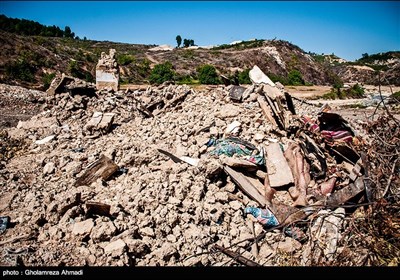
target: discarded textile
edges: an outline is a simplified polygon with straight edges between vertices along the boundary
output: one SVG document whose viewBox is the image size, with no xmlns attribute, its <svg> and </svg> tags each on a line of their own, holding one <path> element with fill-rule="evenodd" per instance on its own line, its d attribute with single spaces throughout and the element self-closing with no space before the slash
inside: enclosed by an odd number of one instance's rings
<svg viewBox="0 0 400 280">
<path fill-rule="evenodd" d="M 251 150 L 244 145 L 237 143 L 230 139 L 210 139 L 206 146 L 215 146 L 215 149 L 210 152 L 211 155 L 216 155 L 218 156 L 223 154 L 231 157 L 236 154 L 236 155 L 241 156 L 247 160 L 255 164 L 260 165 L 265 165 L 265 160 L 262 151 L 255 155 L 253 155 Z"/>
<path fill-rule="evenodd" d="M 329 141 L 334 142 L 332 141 L 352 142 L 354 134 L 348 127 L 345 123 L 343 119 L 339 118 L 334 121 L 332 125 L 329 121 L 324 118 L 320 116 L 318 121 L 308 116 L 302 116 L 301 120 L 302 120 L 306 127 L 310 132 L 315 133 L 320 132 L 322 136 Z M 323 113 L 325 117 L 329 113 Z M 332 115 L 337 115 L 335 114 L 329 114 Z M 343 120 L 343 122 L 339 121 Z"/>
<path fill-rule="evenodd" d="M 4 217 L 3 215 L 1 218 L 0 216 L 0 234 L 4 232 L 5 232 L 6 228 L 7 229 L 9 221 L 9 217 L 7 216 Z"/>
<path fill-rule="evenodd" d="M 271 211 L 267 209 L 262 209 L 254 207 L 246 207 L 244 211 L 245 214 L 252 214 L 257 220 L 260 223 L 265 227 L 268 228 L 273 227 L 279 225 L 279 222 Z"/>
</svg>

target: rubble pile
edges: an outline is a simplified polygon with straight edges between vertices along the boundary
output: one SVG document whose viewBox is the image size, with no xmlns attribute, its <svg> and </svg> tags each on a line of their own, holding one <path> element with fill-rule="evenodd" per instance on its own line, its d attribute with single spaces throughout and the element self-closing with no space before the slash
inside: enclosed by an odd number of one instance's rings
<svg viewBox="0 0 400 280">
<path fill-rule="evenodd" d="M 1 252 L 2 265 L 69 266 L 122 266 L 126 265 L 149 266 L 297 265 L 334 264 L 334 260 L 346 252 L 346 232 L 350 225 L 349 217 L 358 207 L 347 207 L 375 197 L 368 195 L 369 184 L 365 184 L 368 173 L 367 160 L 360 151 L 364 140 L 348 122 L 327 107 L 317 108 L 294 99 L 281 88 L 264 82 L 266 78 L 258 72 L 253 85 L 238 90 L 237 86 L 211 86 L 200 91 L 184 85 L 162 85 L 134 91 L 97 90 L 93 95 L 86 90 L 73 90 L 65 86 L 62 92 L 47 95 L 48 109 L 8 130 L 10 139 L 25 139 L 28 143 L 24 153 L 9 159 L 0 174 L 0 216 L 9 217 L 8 225 L 1 235 L 0 244 L 6 249 Z M 361 265 L 366 259 L 353 259 L 351 265 Z M 394 175 L 393 182 L 398 182 L 398 176 Z"/>
</svg>

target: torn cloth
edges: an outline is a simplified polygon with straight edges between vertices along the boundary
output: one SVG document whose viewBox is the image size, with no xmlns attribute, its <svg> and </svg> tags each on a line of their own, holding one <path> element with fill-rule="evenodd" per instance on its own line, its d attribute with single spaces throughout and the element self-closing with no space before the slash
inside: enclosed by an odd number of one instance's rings
<svg viewBox="0 0 400 280">
<path fill-rule="evenodd" d="M 215 146 L 215 149 L 210 152 L 211 155 L 216 155 L 218 156 L 223 154 L 231 157 L 235 154 L 255 164 L 260 165 L 265 165 L 265 161 L 263 153 L 259 152 L 257 155 L 253 155 L 251 150 L 244 145 L 234 142 L 228 139 L 210 139 L 206 146 Z"/>
</svg>

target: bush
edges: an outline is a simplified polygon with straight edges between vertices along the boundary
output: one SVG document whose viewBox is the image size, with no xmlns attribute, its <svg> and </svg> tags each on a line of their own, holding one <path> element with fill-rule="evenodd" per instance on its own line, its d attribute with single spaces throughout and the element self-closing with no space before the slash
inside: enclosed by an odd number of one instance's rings
<svg viewBox="0 0 400 280">
<path fill-rule="evenodd" d="M 184 84 L 188 85 L 199 84 L 199 81 L 195 79 L 196 78 L 191 76 L 191 75 L 181 75 L 183 76 L 178 76 L 177 79 L 177 84 Z"/>
<path fill-rule="evenodd" d="M 128 65 L 135 61 L 135 58 L 133 56 L 124 54 L 122 54 L 117 56 L 117 62 L 119 65 L 124 66 Z"/>
<path fill-rule="evenodd" d="M 249 74 L 250 69 L 247 69 L 243 70 L 243 71 L 239 73 L 238 77 L 239 81 L 239 84 L 250 84 L 252 83 L 250 79 Z"/>
<path fill-rule="evenodd" d="M 168 61 L 166 63 L 160 64 L 155 65 L 150 74 L 149 80 L 151 84 L 160 84 L 166 81 L 172 81 L 174 80 L 175 72 L 172 68 L 172 64 Z"/>
<path fill-rule="evenodd" d="M 51 83 L 55 76 L 55 73 L 45 73 L 42 78 L 43 86 L 44 90 L 47 90 L 49 87 Z"/>
<path fill-rule="evenodd" d="M 214 66 L 206 64 L 207 65 L 199 66 L 197 69 L 198 77 L 201 84 L 220 84 L 221 82 Z"/>
<path fill-rule="evenodd" d="M 349 98 L 363 98 L 365 93 L 363 88 L 357 83 L 350 88 L 345 91 L 346 93 L 346 97 Z"/>
<path fill-rule="evenodd" d="M 36 71 L 36 69 L 29 63 L 24 59 L 20 59 L 15 62 L 13 62 L 6 64 L 5 69 L 6 75 L 12 79 L 17 79 L 28 82 L 34 82 L 35 80 L 34 75 Z"/>
<path fill-rule="evenodd" d="M 288 85 L 288 83 L 287 78 L 282 76 L 271 73 L 268 73 L 268 77 L 270 78 L 272 82 L 277 83 L 275 82 L 279 82 L 283 85 Z"/>
<path fill-rule="evenodd" d="M 297 86 L 305 84 L 301 74 L 300 71 L 296 70 L 292 70 L 288 73 L 287 84 L 290 85 Z"/>
</svg>

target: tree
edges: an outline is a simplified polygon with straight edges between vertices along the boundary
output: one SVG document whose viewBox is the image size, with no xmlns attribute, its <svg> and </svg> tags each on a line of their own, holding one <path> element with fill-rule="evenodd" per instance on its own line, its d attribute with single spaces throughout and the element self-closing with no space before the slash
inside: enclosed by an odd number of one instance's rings
<svg viewBox="0 0 400 280">
<path fill-rule="evenodd" d="M 219 84 L 220 82 L 219 76 L 214 66 L 206 64 L 197 68 L 198 77 L 201 84 Z"/>
<path fill-rule="evenodd" d="M 188 39 L 184 39 L 183 44 L 183 46 L 187 48 L 188 47 L 190 46 L 190 41 Z"/>
<path fill-rule="evenodd" d="M 303 85 L 305 84 L 301 74 L 300 71 L 293 69 L 295 70 L 291 70 L 288 74 L 288 85 L 295 85 L 293 86 Z"/>
<path fill-rule="evenodd" d="M 182 37 L 179 35 L 177 35 L 176 38 L 177 43 L 177 47 L 179 48 L 182 42 Z"/>
<path fill-rule="evenodd" d="M 171 62 L 167 61 L 166 63 L 160 64 L 155 65 L 150 74 L 149 80 L 151 84 L 160 84 L 166 81 L 170 81 L 174 80 L 175 75 L 175 71 L 173 71 Z"/>
<path fill-rule="evenodd" d="M 194 40 L 193 39 L 189 39 L 189 44 L 190 46 L 194 46 Z"/>
<path fill-rule="evenodd" d="M 369 56 L 369 54 L 367 53 L 363 53 L 362 56 L 362 58 L 368 58 Z"/>
<path fill-rule="evenodd" d="M 73 38 L 75 37 L 75 33 L 70 30 L 72 29 L 68 26 L 65 26 L 64 33 L 64 37 L 69 38 Z"/>
</svg>

